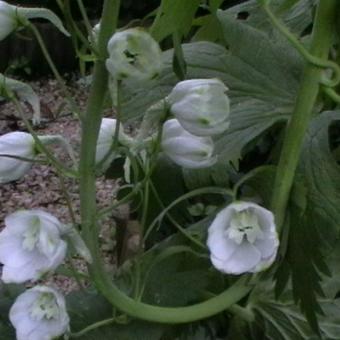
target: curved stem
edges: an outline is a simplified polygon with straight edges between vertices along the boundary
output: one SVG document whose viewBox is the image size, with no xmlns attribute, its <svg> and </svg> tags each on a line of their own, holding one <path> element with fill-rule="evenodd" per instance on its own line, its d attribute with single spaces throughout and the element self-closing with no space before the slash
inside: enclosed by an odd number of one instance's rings
<svg viewBox="0 0 340 340">
<path fill-rule="evenodd" d="M 305 68 L 291 120 L 288 124 L 284 140 L 275 181 L 272 202 L 272 209 L 276 217 L 278 229 L 281 230 L 284 222 L 286 209 L 296 170 L 298 164 L 303 141 L 313 110 L 320 88 L 320 80 L 323 70 L 315 65 L 308 63 Z M 324 0 L 319 2 L 314 23 L 310 53 L 315 57 L 327 60 L 329 51 L 332 41 L 333 27 L 337 4 L 337 0 Z"/>
<path fill-rule="evenodd" d="M 112 318 L 111 318 L 99 321 L 88 326 L 78 332 L 69 334 L 69 337 L 72 338 L 79 338 L 83 336 L 89 332 L 96 329 L 101 327 L 106 326 L 115 322 L 116 320 L 116 318 L 114 317 Z"/>
<path fill-rule="evenodd" d="M 329 87 L 324 86 L 322 89 L 325 94 L 335 102 L 335 103 L 340 104 L 340 95 L 333 89 Z"/>
<path fill-rule="evenodd" d="M 95 161 L 96 143 L 98 136 L 104 100 L 107 89 L 108 77 L 104 62 L 106 55 L 106 44 L 116 25 L 119 7 L 119 0 L 105 0 L 98 44 L 101 57 L 95 64 L 94 76 L 89 98 L 86 114 L 83 120 L 80 168 L 80 183 L 81 215 L 83 234 L 85 240 L 93 258 L 93 262 L 89 267 L 89 272 L 99 291 L 117 308 L 131 316 L 150 321 L 165 323 L 184 323 L 209 317 L 222 311 L 234 304 L 248 294 L 252 287 L 248 284 L 246 275 L 240 279 L 231 287 L 219 295 L 207 301 L 192 306 L 175 308 L 159 307 L 137 302 L 119 290 L 112 282 L 111 276 L 105 272 L 100 253 L 98 238 L 98 230 L 96 208 Z"/>
</svg>

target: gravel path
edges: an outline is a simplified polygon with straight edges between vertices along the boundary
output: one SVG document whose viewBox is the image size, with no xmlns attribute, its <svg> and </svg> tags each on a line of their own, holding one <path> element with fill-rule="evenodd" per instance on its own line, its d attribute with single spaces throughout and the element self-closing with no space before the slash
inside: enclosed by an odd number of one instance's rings
<svg viewBox="0 0 340 340">
<path fill-rule="evenodd" d="M 28 209 L 37 208 L 42 209 L 54 215 L 64 223 L 70 223 L 70 216 L 64 195 L 61 189 L 61 183 L 54 168 L 44 165 L 34 164 L 30 172 L 19 181 L 1 185 L 0 190 L 0 231 L 4 226 L 4 220 L 5 216 L 19 209 Z M 80 137 L 80 125 L 78 119 L 72 116 L 68 107 L 64 102 L 64 98 L 56 82 L 52 80 L 41 80 L 29 83 L 40 97 L 41 101 L 43 123 L 35 129 L 38 135 L 48 135 L 59 134 L 69 140 L 75 151 L 79 151 Z M 3 103 L 0 106 L 0 135 L 15 130 L 27 131 L 21 121 L 16 118 L 14 109 L 11 104 Z M 110 205 L 115 195 L 117 186 L 115 181 L 98 178 L 97 183 L 97 197 L 99 209 Z M 79 221 L 79 204 L 78 185 L 74 179 L 65 179 L 65 183 L 78 223 Z M 74 81 L 70 87 L 71 92 L 80 108 L 84 109 L 88 92 L 87 87 Z M 112 243 L 106 233 L 114 223 L 111 218 L 102 222 L 102 236 L 105 242 L 111 244 L 105 255 L 106 262 L 112 263 Z M 63 277 L 57 277 L 52 280 L 67 291 L 75 288 L 74 282 Z M 71 162 L 62 150 L 55 148 L 55 154 L 65 164 Z M 84 269 L 85 265 L 81 261 L 77 261 L 77 267 Z"/>
</svg>

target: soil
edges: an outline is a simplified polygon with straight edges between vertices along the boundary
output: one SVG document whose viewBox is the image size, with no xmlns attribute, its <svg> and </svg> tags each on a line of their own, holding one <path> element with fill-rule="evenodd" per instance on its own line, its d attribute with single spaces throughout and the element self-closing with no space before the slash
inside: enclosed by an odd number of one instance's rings
<svg viewBox="0 0 340 340">
<path fill-rule="evenodd" d="M 48 165 L 34 164 L 30 172 L 19 181 L 0 185 L 0 231 L 4 226 L 4 220 L 5 216 L 20 209 L 42 209 L 52 214 L 64 223 L 71 223 L 69 210 L 62 189 L 62 184 L 55 170 Z M 38 135 L 51 135 L 56 134 L 61 135 L 71 143 L 76 153 L 79 152 L 80 140 L 80 124 L 78 118 L 73 116 L 56 81 L 49 79 L 45 79 L 29 83 L 39 96 L 41 101 L 42 123 L 35 129 Z M 0 135 L 13 131 L 26 131 L 25 127 L 17 117 L 13 105 L 1 101 L 0 106 Z M 113 180 L 106 179 L 102 177 L 97 179 L 97 199 L 99 208 L 109 207 L 114 199 L 118 184 Z M 89 92 L 88 85 L 72 79 L 68 85 L 73 97 L 83 112 Z M 78 185 L 74 179 L 65 179 L 65 184 L 78 224 L 79 222 L 79 196 Z M 111 229 L 113 223 L 112 219 L 102 220 L 102 237 L 106 243 L 105 258 L 108 265 L 112 265 L 113 244 L 108 233 Z M 76 287 L 75 282 L 63 276 L 56 276 L 51 280 L 67 292 Z M 70 160 L 61 149 L 55 148 L 53 153 L 65 164 L 70 164 Z M 75 264 L 78 270 L 87 270 L 83 260 L 75 258 Z M 111 117 L 114 113 L 109 110 L 104 114 Z M 26 114 L 30 114 L 28 109 Z"/>
</svg>

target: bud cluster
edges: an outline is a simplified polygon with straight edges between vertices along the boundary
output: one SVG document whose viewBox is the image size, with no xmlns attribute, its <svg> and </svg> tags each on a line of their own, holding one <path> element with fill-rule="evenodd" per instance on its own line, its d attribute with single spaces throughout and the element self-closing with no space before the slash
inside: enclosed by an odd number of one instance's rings
<svg viewBox="0 0 340 340">
<path fill-rule="evenodd" d="M 163 151 L 176 163 L 186 168 L 196 169 L 209 167 L 215 163 L 217 158 L 214 154 L 214 143 L 212 137 L 223 133 L 228 129 L 230 122 L 229 116 L 230 112 L 230 106 L 229 99 L 226 93 L 227 88 L 219 79 L 193 79 L 179 82 L 173 89 L 167 98 L 170 113 L 176 118 L 166 121 L 163 127 L 162 144 Z"/>
</svg>

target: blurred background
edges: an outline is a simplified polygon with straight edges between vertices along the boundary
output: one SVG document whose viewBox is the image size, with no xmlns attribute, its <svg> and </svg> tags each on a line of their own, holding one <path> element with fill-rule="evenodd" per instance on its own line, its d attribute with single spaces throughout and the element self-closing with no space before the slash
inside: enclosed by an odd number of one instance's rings
<svg viewBox="0 0 340 340">
<path fill-rule="evenodd" d="M 0 42 L 0 72 L 9 75 L 15 75 L 27 78 L 33 78 L 44 75 L 49 75 L 50 71 L 37 43 L 30 33 L 24 30 L 12 35 Z M 48 22 L 38 20 L 35 23 L 41 34 L 44 39 L 46 45 L 52 56 L 55 63 L 61 72 L 72 72 L 79 70 L 79 59 L 77 55 L 75 47 L 71 40 L 63 35 Z M 125 0 L 121 2 L 120 21 L 119 26 L 122 27 L 132 22 L 136 21 L 134 25 L 138 25 L 137 19 L 142 19 L 155 10 L 160 4 L 161 0 Z M 7 1 L 9 4 L 30 7 L 44 7 L 53 11 L 63 19 L 63 14 L 58 5 L 56 0 L 22 0 L 18 1 Z M 92 25 L 94 25 L 99 21 L 103 0 L 82 0 L 85 6 Z M 76 1 L 64 0 L 61 3 L 68 3 L 73 17 L 80 29 L 84 29 L 79 9 Z M 222 8 L 227 8 L 239 3 L 245 2 L 245 0 L 227 0 L 222 3 Z M 206 14 L 202 8 L 197 12 L 197 16 Z"/>
</svg>

